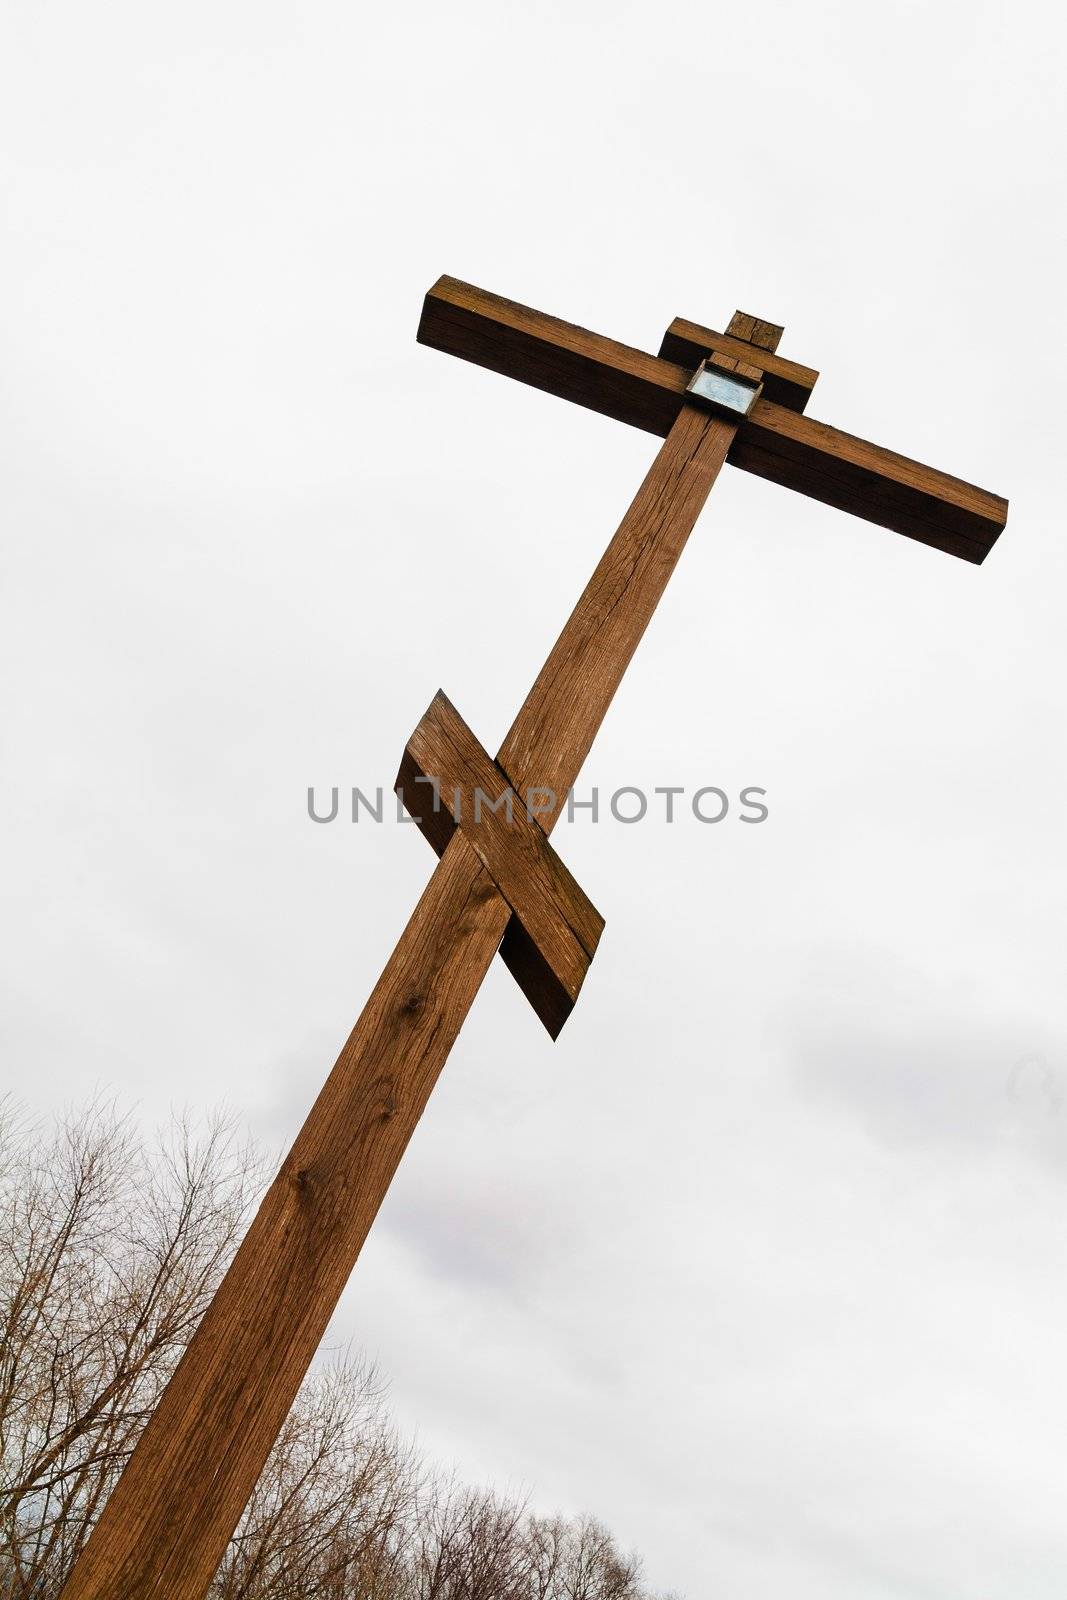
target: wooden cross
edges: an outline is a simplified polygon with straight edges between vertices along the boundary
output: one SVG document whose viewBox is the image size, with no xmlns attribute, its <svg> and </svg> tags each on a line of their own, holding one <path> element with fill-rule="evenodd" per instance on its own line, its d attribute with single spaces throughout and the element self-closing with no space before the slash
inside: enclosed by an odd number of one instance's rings
<svg viewBox="0 0 1067 1600">
<path fill-rule="evenodd" d="M 429 884 L 176 1371 L 61 1594 L 64 1600 L 198 1600 L 204 1595 L 323 1333 L 459 1029 L 498 950 L 553 1037 L 574 1005 L 604 923 L 547 841 L 559 807 L 544 812 L 539 792 L 568 793 L 724 461 L 967 560 L 981 563 L 1006 521 L 1006 500 L 804 416 L 817 372 L 776 355 L 782 328 L 738 312 L 723 334 L 676 319 L 654 357 L 446 277 L 426 295 L 418 340 L 664 437 L 665 441 L 493 761 L 443 694 L 437 694 L 406 747 L 396 786 L 440 857 Z"/>
</svg>

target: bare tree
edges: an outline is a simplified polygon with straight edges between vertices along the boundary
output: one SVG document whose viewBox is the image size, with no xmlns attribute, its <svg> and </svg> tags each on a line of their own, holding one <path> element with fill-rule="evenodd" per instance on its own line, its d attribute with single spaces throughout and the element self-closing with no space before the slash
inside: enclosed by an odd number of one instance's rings
<svg viewBox="0 0 1067 1600">
<path fill-rule="evenodd" d="M 97 1104 L 48 1135 L 26 1125 L 8 1105 L 0 1113 L 0 1567 L 7 1596 L 38 1596 L 56 1587 L 78 1552 L 235 1248 L 258 1175 L 250 1149 L 238 1146 L 228 1125 L 215 1119 L 197 1141 L 187 1123 L 179 1119 L 152 1156 L 111 1108 Z"/>
<path fill-rule="evenodd" d="M 211 1590 L 211 1600 L 298 1600 L 308 1596 L 337 1600 L 350 1595 L 390 1597 L 402 1565 L 416 1489 L 414 1462 L 382 1415 L 381 1389 L 373 1373 L 357 1361 L 345 1359 L 306 1380 L 258 1483 Z"/>
<path fill-rule="evenodd" d="M 561 1544 L 561 1558 L 558 1564 L 554 1589 L 549 1591 L 550 1600 L 642 1600 L 643 1594 L 640 1584 L 640 1561 L 634 1556 L 623 1556 L 618 1550 L 608 1530 L 592 1517 L 584 1517 L 566 1528 Z"/>
<path fill-rule="evenodd" d="M 491 1491 L 457 1488 L 455 1484 L 433 1481 L 420 1503 L 411 1564 L 411 1600 L 652 1600 L 641 1585 L 638 1558 L 621 1554 L 608 1531 L 594 1519 L 542 1518 L 528 1513 L 523 1502 L 503 1498 Z"/>
<path fill-rule="evenodd" d="M 432 1478 L 425 1484 L 417 1506 L 417 1519 L 412 1540 L 409 1585 L 412 1600 L 530 1600 L 530 1559 L 524 1532 L 525 1507 L 521 1502 L 509 1501 L 488 1490 L 465 1489 L 451 1480 Z"/>
<path fill-rule="evenodd" d="M 530 1517 L 526 1531 L 530 1576 L 529 1580 L 530 1600 L 555 1600 L 559 1593 L 560 1576 L 564 1561 L 570 1525 L 559 1516 L 551 1518 Z"/>
<path fill-rule="evenodd" d="M 98 1103 L 44 1133 L 0 1101 L 0 1600 L 54 1600 L 235 1249 L 264 1169 L 223 1120 L 210 1122 L 198 1137 L 182 1119 L 151 1149 L 110 1106 Z M 212 1584 L 210 1600 L 647 1600 L 635 1558 L 621 1556 L 607 1530 L 594 1520 L 533 1517 L 523 1501 L 433 1475 L 400 1441 L 386 1416 L 377 1375 L 356 1359 L 344 1357 L 306 1379 Z"/>
</svg>

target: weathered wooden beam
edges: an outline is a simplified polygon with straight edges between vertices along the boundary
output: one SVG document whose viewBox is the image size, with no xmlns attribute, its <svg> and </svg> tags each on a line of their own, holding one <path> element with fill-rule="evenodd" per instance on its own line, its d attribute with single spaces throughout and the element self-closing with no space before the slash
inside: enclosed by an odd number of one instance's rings
<svg viewBox="0 0 1067 1600">
<path fill-rule="evenodd" d="M 730 464 L 856 516 L 978 565 L 984 559 L 1007 521 L 1007 501 L 987 491 L 809 417 L 803 416 L 760 398 L 734 441 L 729 458 Z"/>
<path fill-rule="evenodd" d="M 166 1390 L 62 1591 L 61 1600 L 202 1600 L 269 1452 L 457 1033 L 498 947 L 515 972 L 523 960 L 523 928 L 462 830 L 455 830 L 424 894 Z M 574 779 L 730 444 L 734 425 L 686 405 L 504 742 L 508 760 L 497 759 L 518 793 L 545 786 L 564 796 Z M 546 834 L 559 816 L 559 807 L 543 819 Z"/>
<path fill-rule="evenodd" d="M 772 354 L 776 352 L 784 334 L 784 326 L 772 323 L 740 310 L 735 310 L 728 326 L 727 333 L 747 343 L 756 345 L 764 351 Z"/>
<path fill-rule="evenodd" d="M 1002 497 L 792 411 L 763 395 L 739 429 L 728 458 L 731 464 L 969 561 L 982 562 L 1007 520 L 1007 503 Z M 684 402 L 688 369 L 446 277 L 438 281 L 427 295 L 419 330 L 420 341 L 665 437 Z M 749 344 L 747 360 L 758 364 Z"/>
<path fill-rule="evenodd" d="M 438 854 L 442 854 L 457 826 L 462 829 L 519 923 L 524 937 L 516 941 L 517 962 L 511 969 L 538 1016 L 554 1039 L 573 1009 L 603 931 L 604 920 L 573 877 L 506 778 L 445 695 L 439 690 L 408 742 L 395 786 L 409 813 L 417 821 Z"/>
<path fill-rule="evenodd" d="M 417 336 L 418 341 L 665 438 L 684 400 L 688 372 L 654 356 L 449 277 L 444 276 L 426 294 Z"/>
<path fill-rule="evenodd" d="M 517 791 L 524 797 L 531 786 L 546 788 L 561 799 L 573 786 L 613 697 L 671 575 L 734 439 L 737 423 L 687 405 L 682 410 L 570 616 L 495 758 Z M 545 818 L 546 832 L 558 815 Z"/>
<path fill-rule="evenodd" d="M 202 1600 L 321 1338 L 390 1181 L 505 930 L 510 911 L 464 834 L 458 833 L 447 848 L 383 973 L 256 1216 L 62 1591 L 62 1600 Z"/>
</svg>

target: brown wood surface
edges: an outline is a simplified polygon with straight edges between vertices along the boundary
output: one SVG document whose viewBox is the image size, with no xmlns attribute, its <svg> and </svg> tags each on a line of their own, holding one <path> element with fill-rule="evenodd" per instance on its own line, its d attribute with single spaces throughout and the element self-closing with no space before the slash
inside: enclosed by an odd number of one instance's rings
<svg viewBox="0 0 1067 1600">
<path fill-rule="evenodd" d="M 529 939 L 467 838 L 456 829 L 424 894 L 148 1425 L 60 1597 L 67 1600 L 201 1600 L 277 1435 L 452 1044 L 497 949 L 520 976 Z M 687 406 L 677 420 L 512 729 L 499 762 L 520 794 L 530 785 L 569 790 L 729 446 L 734 426 Z M 547 834 L 559 811 L 543 819 Z"/>
<path fill-rule="evenodd" d="M 560 798 L 572 788 L 598 729 L 727 454 L 738 425 L 689 405 L 681 413 L 581 596 L 499 750 L 497 760 L 515 788 L 524 796 L 531 786 L 547 788 Z"/>
<path fill-rule="evenodd" d="M 496 756 L 497 762 L 523 799 L 531 788 L 548 789 L 560 802 L 573 786 L 614 695 L 672 573 L 734 437 L 737 425 L 691 405 L 685 405 L 557 640 Z M 502 958 L 525 991 L 537 974 L 536 954 L 518 918 L 511 919 L 501 947 Z M 563 807 L 559 804 L 541 822 L 547 834 L 553 829 Z"/>
<path fill-rule="evenodd" d="M 666 436 L 683 402 L 690 373 L 654 356 L 449 277 L 441 277 L 426 296 L 417 336 L 419 341 L 660 436 Z"/>
<path fill-rule="evenodd" d="M 762 398 L 754 405 L 730 451 L 731 464 L 975 564 L 982 561 L 1007 520 L 1007 501 L 965 482 Z"/>
<path fill-rule="evenodd" d="M 784 327 L 767 321 L 740 310 L 735 310 L 728 326 L 727 333 L 737 338 L 754 345 L 771 354 L 776 352 L 784 334 Z"/>
<path fill-rule="evenodd" d="M 797 413 L 763 395 L 742 425 L 728 457 L 731 464 L 974 563 L 982 561 L 1006 522 L 1007 503 L 1002 497 Z M 446 277 L 426 295 L 419 340 L 657 434 L 666 435 L 684 402 L 690 370 Z M 753 366 L 762 358 L 750 352 Z"/>
<path fill-rule="evenodd" d="M 439 854 L 458 825 L 466 835 L 520 924 L 523 937 L 516 942 L 523 961 L 514 973 L 536 1013 L 554 1039 L 573 1009 L 603 931 L 604 919 L 572 876 L 525 805 L 446 696 L 439 690 L 408 742 L 395 787 Z"/>
<path fill-rule="evenodd" d="M 706 365 L 734 372 L 759 384 L 762 392 L 762 374 L 759 368 L 743 360 L 736 356 L 719 353 L 712 353 L 706 359 Z"/>
</svg>

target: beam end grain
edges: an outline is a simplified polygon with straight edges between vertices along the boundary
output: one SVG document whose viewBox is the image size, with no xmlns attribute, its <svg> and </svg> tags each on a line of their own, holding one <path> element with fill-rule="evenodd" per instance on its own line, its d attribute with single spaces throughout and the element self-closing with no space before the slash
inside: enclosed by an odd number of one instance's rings
<svg viewBox="0 0 1067 1600">
<path fill-rule="evenodd" d="M 727 332 L 736 337 L 771 353 L 775 353 L 784 334 L 784 327 L 736 309 L 728 325 Z"/>
</svg>

